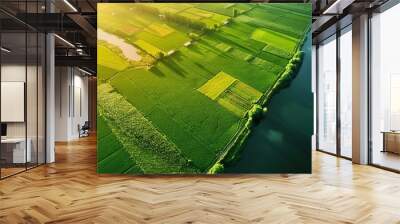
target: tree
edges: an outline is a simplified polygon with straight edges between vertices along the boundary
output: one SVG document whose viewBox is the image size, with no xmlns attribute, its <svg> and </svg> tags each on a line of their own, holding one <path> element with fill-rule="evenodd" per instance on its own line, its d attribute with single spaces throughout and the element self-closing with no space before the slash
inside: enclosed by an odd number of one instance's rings
<svg viewBox="0 0 400 224">
<path fill-rule="evenodd" d="M 233 8 L 233 17 L 239 16 L 238 15 L 238 10 L 235 8 Z"/>
<path fill-rule="evenodd" d="M 159 59 L 158 60 L 163 58 L 164 57 L 164 53 L 160 51 L 160 52 L 157 53 L 155 57 L 157 58 L 155 59 Z"/>
<path fill-rule="evenodd" d="M 224 165 L 219 162 L 215 164 L 214 163 L 213 168 L 212 166 L 208 172 L 208 174 L 213 174 L 222 173 L 224 170 Z"/>
</svg>

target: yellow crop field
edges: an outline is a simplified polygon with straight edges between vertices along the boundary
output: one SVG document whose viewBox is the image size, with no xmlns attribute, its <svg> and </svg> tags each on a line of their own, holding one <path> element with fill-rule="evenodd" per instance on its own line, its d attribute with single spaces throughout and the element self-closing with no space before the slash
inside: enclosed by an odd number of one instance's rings
<svg viewBox="0 0 400 224">
<path fill-rule="evenodd" d="M 115 70 L 118 71 L 125 69 L 129 64 L 125 59 L 107 47 L 103 45 L 99 44 L 98 47 L 98 51 L 101 56 L 102 54 L 102 57 L 98 57 L 98 64 Z"/>
<path fill-rule="evenodd" d="M 236 83 L 230 87 L 230 91 L 231 91 L 236 94 L 242 98 L 246 99 L 248 101 L 257 101 L 262 95 L 263 94 L 254 88 L 242 82 L 238 82 Z"/>
<path fill-rule="evenodd" d="M 149 43 L 141 39 L 138 40 L 133 43 L 138 47 L 145 51 L 149 54 L 153 56 L 156 56 L 159 52 L 163 52 L 161 50 Z"/>
<path fill-rule="evenodd" d="M 149 26 L 148 27 L 146 30 L 161 37 L 164 37 L 174 32 L 175 30 L 167 25 L 166 24 L 154 23 Z"/>
<path fill-rule="evenodd" d="M 262 93 L 250 86 L 234 78 L 225 72 L 221 71 L 211 79 L 201 86 L 198 90 L 199 91 L 208 97 L 217 102 L 222 106 L 237 116 L 242 117 L 251 106 L 253 102 L 258 100 L 262 95 Z"/>
<path fill-rule="evenodd" d="M 250 86 L 238 80 L 234 84 L 230 85 L 224 92 L 223 94 L 220 94 L 217 100 L 218 103 L 236 115 L 242 117 L 251 107 L 253 102 L 257 101 L 262 95 L 262 93 Z"/>
<path fill-rule="evenodd" d="M 199 91 L 213 100 L 214 100 L 230 86 L 237 80 L 233 78 L 233 77 L 221 71 L 211 79 L 207 81 L 204 85 L 203 85 L 197 90 Z"/>
<path fill-rule="evenodd" d="M 232 101 L 229 98 L 225 97 L 221 97 L 223 98 L 219 98 L 217 101 L 220 105 L 227 109 L 234 114 L 239 117 L 242 117 L 244 115 L 245 111 L 244 109 L 239 107 Z"/>
<path fill-rule="evenodd" d="M 140 29 L 135 26 L 128 24 L 122 24 L 118 30 L 123 33 L 127 35 L 128 36 L 130 36 L 136 33 L 136 32 Z"/>
</svg>

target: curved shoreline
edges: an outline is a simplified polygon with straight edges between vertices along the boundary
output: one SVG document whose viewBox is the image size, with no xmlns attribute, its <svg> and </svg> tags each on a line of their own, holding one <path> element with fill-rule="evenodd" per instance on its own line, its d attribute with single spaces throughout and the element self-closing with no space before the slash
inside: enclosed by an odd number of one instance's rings
<svg viewBox="0 0 400 224">
<path fill-rule="evenodd" d="M 277 93 L 288 84 L 294 78 L 298 71 L 303 60 L 303 52 L 298 49 L 301 49 L 309 32 L 310 28 L 308 28 L 304 35 L 302 40 L 298 44 L 291 59 L 290 59 L 285 68 L 280 74 L 278 78 L 270 89 L 265 92 L 260 98 L 257 103 L 253 104 L 253 108 L 249 110 L 244 118 L 240 122 L 238 130 L 236 133 L 227 144 L 221 154 L 217 157 L 215 161 L 207 170 L 207 174 L 212 174 L 223 173 L 224 166 L 229 164 L 237 160 L 248 138 L 251 133 L 254 126 L 254 120 L 258 120 L 263 119 L 264 115 L 263 113 L 259 119 L 253 119 L 253 116 L 248 116 L 249 112 L 257 105 L 262 108 L 266 108 L 273 95 Z M 260 116 L 257 113 L 256 116 Z M 249 120 L 251 124 L 249 126 Z M 264 112 L 266 113 L 266 109 Z"/>
</svg>

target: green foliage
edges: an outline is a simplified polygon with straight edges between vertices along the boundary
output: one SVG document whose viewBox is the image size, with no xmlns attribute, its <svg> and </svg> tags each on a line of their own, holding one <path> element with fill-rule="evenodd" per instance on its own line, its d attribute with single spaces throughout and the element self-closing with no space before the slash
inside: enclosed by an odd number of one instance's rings
<svg viewBox="0 0 400 224">
<path fill-rule="evenodd" d="M 176 13 L 169 12 L 165 12 L 164 15 L 165 21 L 166 19 L 169 23 L 170 22 L 186 26 L 193 29 L 198 30 L 203 30 L 207 28 L 206 24 L 200 21 L 184 16 L 180 15 Z"/>
<path fill-rule="evenodd" d="M 238 9 L 234 8 L 233 9 L 232 16 L 235 17 L 237 17 L 239 13 L 238 14 Z"/>
<path fill-rule="evenodd" d="M 208 174 L 214 174 L 223 173 L 224 169 L 224 165 L 220 163 L 217 163 L 213 165 L 208 172 Z"/>
<path fill-rule="evenodd" d="M 249 129 L 257 123 L 262 118 L 264 113 L 264 109 L 259 105 L 257 104 L 253 104 L 253 107 L 249 110 L 247 114 L 248 118 L 246 123 L 245 126 Z"/>
<path fill-rule="evenodd" d="M 263 109 L 260 105 L 256 104 L 254 104 L 252 108 L 249 110 L 248 115 L 250 117 L 254 119 L 254 120 L 258 120 L 262 117 Z"/>
<path fill-rule="evenodd" d="M 295 75 L 298 68 L 300 64 L 303 54 L 303 52 L 301 51 L 297 51 L 296 53 L 286 66 L 283 75 L 284 78 L 290 80 L 288 79 L 292 79 L 294 75 Z"/>
<path fill-rule="evenodd" d="M 289 86 L 291 81 L 294 79 L 301 62 L 303 56 L 303 52 L 301 51 L 297 51 L 293 57 L 286 66 L 284 71 L 282 74 L 280 79 L 278 80 L 276 89 L 274 90 L 275 94 L 280 90 Z"/>
</svg>

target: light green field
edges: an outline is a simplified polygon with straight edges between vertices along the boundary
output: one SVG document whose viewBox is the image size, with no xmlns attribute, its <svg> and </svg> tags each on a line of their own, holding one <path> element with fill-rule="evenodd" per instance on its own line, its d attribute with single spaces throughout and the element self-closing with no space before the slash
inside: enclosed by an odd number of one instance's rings
<svg viewBox="0 0 400 224">
<path fill-rule="evenodd" d="M 98 64 L 100 64 L 103 66 L 119 71 L 123 70 L 130 65 L 129 64 L 124 58 L 123 58 L 116 53 L 111 50 L 105 46 L 101 45 L 100 44 L 98 48 L 99 54 L 100 55 L 102 55 L 102 57 L 98 57 Z"/>
<path fill-rule="evenodd" d="M 226 73 L 221 71 L 199 88 L 198 91 L 205 95 L 211 99 L 217 101 L 221 105 L 236 115 L 242 117 L 250 108 L 253 102 L 255 102 L 261 97 L 262 93 L 258 91 L 249 85 L 245 84 Z"/>
<path fill-rule="evenodd" d="M 275 84 L 307 32 L 311 21 L 311 7 L 302 5 L 288 7 L 272 6 L 265 4 L 226 3 L 199 3 L 169 4 L 165 3 L 137 4 L 112 4 L 98 5 L 98 27 L 105 31 L 118 36 L 141 50 L 142 60 L 133 64 L 127 62 L 124 58 L 100 44 L 98 48 L 98 112 L 104 125 L 99 134 L 99 142 L 104 141 L 98 150 L 102 153 L 99 172 L 160 173 L 207 173 L 231 148 L 240 136 L 247 136 L 243 131 L 249 111 Z M 123 164 L 131 164 L 120 168 L 107 163 L 114 162 L 119 158 Z M 281 14 L 290 11 L 294 14 Z M 189 47 L 184 45 L 190 41 Z M 159 52 L 165 54 L 161 58 Z"/>
<path fill-rule="evenodd" d="M 235 79 L 229 75 L 221 71 L 199 88 L 198 91 L 199 91 L 213 100 L 214 100 L 222 93 L 232 85 L 236 80 L 237 79 Z"/>
<path fill-rule="evenodd" d="M 129 64 L 124 58 L 120 56 L 115 52 L 114 52 L 107 47 L 101 44 L 98 44 L 98 56 L 99 54 L 98 61 L 98 70 L 101 71 L 101 75 L 99 75 L 99 80 L 104 80 L 108 79 L 112 76 L 119 71 L 124 70 L 127 66 L 128 68 Z"/>
<path fill-rule="evenodd" d="M 138 40 L 134 42 L 135 46 L 136 46 L 143 50 L 147 53 L 153 56 L 157 56 L 160 52 L 166 53 L 149 43 L 141 39 Z"/>
<path fill-rule="evenodd" d="M 257 29 L 252 33 L 251 38 L 258 41 L 268 44 L 276 48 L 278 48 L 286 51 L 287 52 L 292 52 L 294 49 L 297 43 L 296 44 L 296 39 L 284 34 L 270 30 L 261 28 Z"/>
</svg>

